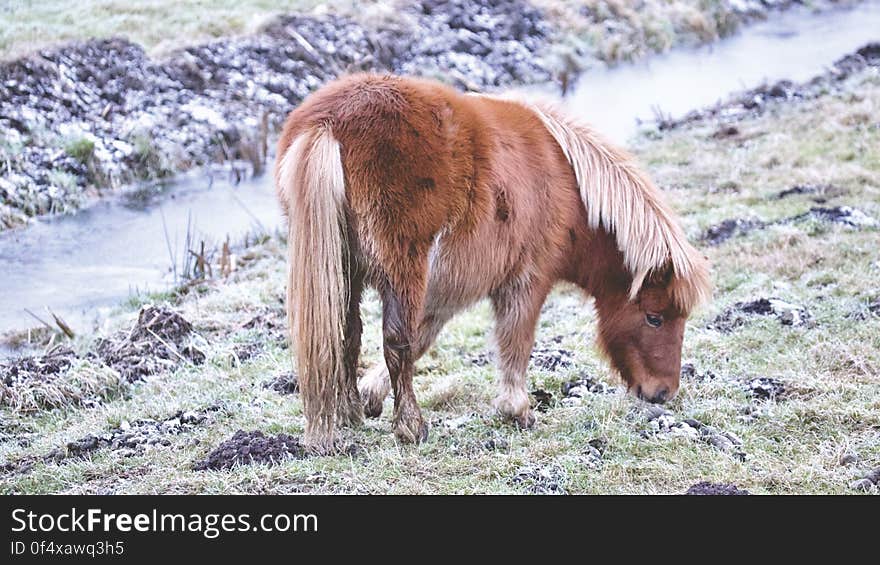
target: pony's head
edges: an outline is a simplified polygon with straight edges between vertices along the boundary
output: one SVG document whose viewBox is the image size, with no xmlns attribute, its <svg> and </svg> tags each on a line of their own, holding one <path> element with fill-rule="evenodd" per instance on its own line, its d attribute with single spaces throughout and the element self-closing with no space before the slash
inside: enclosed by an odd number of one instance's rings
<svg viewBox="0 0 880 565">
<path fill-rule="evenodd" d="M 584 206 L 587 226 L 594 231 L 593 243 L 586 262 L 589 273 L 583 286 L 595 297 L 599 316 L 599 343 L 634 394 L 652 402 L 663 402 L 672 398 L 679 389 L 681 351 L 685 322 L 692 309 L 710 296 L 710 284 L 707 261 L 687 240 L 683 231 L 660 191 L 627 152 L 609 143 L 588 126 L 547 105 L 531 104 L 534 110 L 556 141 L 571 165 Z"/>
<path fill-rule="evenodd" d="M 634 294 L 625 286 L 605 293 L 596 300 L 599 322 L 598 343 L 626 384 L 629 392 L 644 400 L 654 403 L 663 403 L 673 398 L 679 390 L 682 345 L 686 321 L 692 308 L 705 298 L 709 290 L 708 273 L 705 262 L 698 262 L 687 278 L 676 276 L 670 269 L 664 274 L 647 278 Z"/>
</svg>

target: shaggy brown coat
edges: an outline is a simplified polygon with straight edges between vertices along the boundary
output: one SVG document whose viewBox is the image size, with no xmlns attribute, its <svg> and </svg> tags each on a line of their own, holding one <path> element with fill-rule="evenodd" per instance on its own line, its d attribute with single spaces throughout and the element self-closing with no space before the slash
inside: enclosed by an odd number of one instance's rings
<svg viewBox="0 0 880 565">
<path fill-rule="evenodd" d="M 359 423 L 363 416 L 361 396 L 368 415 L 378 416 L 389 387 L 394 389 L 393 431 L 403 441 L 422 441 L 428 433 L 412 389 L 413 362 L 427 350 L 444 324 L 456 313 L 487 296 L 495 309 L 500 383 L 497 409 L 523 427 L 535 424 L 526 388 L 526 372 L 541 304 L 556 281 L 574 282 L 595 298 L 599 319 L 599 342 L 632 391 L 651 401 L 665 401 L 677 392 L 684 323 L 691 309 L 710 294 L 706 261 L 688 243 L 661 194 L 624 152 L 610 145 L 586 127 L 549 108 L 494 97 L 465 95 L 435 82 L 391 76 L 355 75 L 335 81 L 310 96 L 288 118 L 278 145 L 276 179 L 279 200 L 289 223 L 289 266 L 288 311 L 307 425 L 305 441 L 319 452 L 333 449 L 335 426 Z M 356 372 L 361 330 L 359 301 L 365 284 L 377 288 L 383 302 L 384 364 L 363 378 L 359 392 Z"/>
</svg>

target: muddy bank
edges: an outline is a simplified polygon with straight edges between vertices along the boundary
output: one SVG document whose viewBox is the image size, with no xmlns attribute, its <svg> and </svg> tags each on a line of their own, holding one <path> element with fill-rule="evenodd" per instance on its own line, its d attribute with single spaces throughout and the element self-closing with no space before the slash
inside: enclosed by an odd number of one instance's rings
<svg viewBox="0 0 880 565">
<path fill-rule="evenodd" d="M 26 222 L 29 217 L 73 210 L 102 191 L 143 179 L 163 177 L 198 166 L 218 164 L 235 179 L 262 170 L 283 116 L 319 85 L 340 74 L 357 71 L 382 71 L 436 77 L 467 89 L 491 89 L 552 80 L 582 70 L 589 61 L 618 60 L 620 52 L 607 45 L 636 45 L 639 53 L 664 50 L 678 43 L 700 43 L 730 33 L 742 22 L 761 18 L 770 10 L 791 6 L 790 0 L 729 0 L 706 11 L 701 26 L 663 11 L 661 18 L 671 18 L 674 38 L 653 41 L 627 12 L 604 2 L 578 12 L 582 33 L 599 29 L 602 40 L 572 39 L 572 32 L 525 0 L 425 0 L 405 4 L 395 23 L 376 28 L 347 17 L 294 15 L 278 18 L 254 35 L 222 40 L 178 50 L 162 60 L 151 59 L 142 47 L 120 38 L 72 43 L 0 66 L 0 161 L 7 165 L 0 180 L 0 230 Z"/>
<path fill-rule="evenodd" d="M 711 107 L 695 110 L 678 119 L 660 119 L 655 123 L 660 130 L 673 129 L 693 123 L 709 120 L 715 120 L 722 124 L 714 136 L 719 137 L 735 137 L 739 133 L 734 124 L 740 120 L 761 115 L 769 109 L 781 103 L 812 99 L 829 93 L 841 91 L 841 85 L 846 79 L 867 69 L 880 69 L 880 43 L 872 42 L 835 62 L 826 72 L 807 81 L 798 83 L 786 79 L 738 93 Z M 779 195 L 784 197 L 796 192 Z"/>
<path fill-rule="evenodd" d="M 284 116 L 315 88 L 339 74 L 360 71 L 386 71 L 444 77 L 470 88 L 493 88 L 508 84 L 547 81 L 551 73 L 541 59 L 551 32 L 541 13 L 521 0 L 477 2 L 429 1 L 409 7 L 416 28 L 371 30 L 351 19 L 334 16 L 289 16 L 278 19 L 253 36 L 223 40 L 183 49 L 160 61 L 150 59 L 141 47 L 121 38 L 74 43 L 0 66 L 0 124 L 5 132 L 0 142 L 0 156 L 9 166 L 0 183 L 0 228 L 12 227 L 32 216 L 75 209 L 88 195 L 137 180 L 165 176 L 200 165 L 223 162 L 239 175 L 263 169 L 270 140 Z"/>
</svg>

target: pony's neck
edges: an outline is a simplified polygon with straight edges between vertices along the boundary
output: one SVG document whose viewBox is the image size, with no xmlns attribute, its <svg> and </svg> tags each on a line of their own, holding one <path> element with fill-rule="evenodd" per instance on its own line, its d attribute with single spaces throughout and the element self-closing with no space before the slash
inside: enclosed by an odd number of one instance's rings
<svg viewBox="0 0 880 565">
<path fill-rule="evenodd" d="M 632 277 L 625 265 L 623 255 L 619 249 L 615 237 L 602 228 L 594 229 L 589 228 L 585 222 L 578 240 L 585 241 L 585 245 L 579 246 L 579 251 L 571 255 L 568 280 L 582 288 L 586 293 L 599 300 L 612 294 L 626 294 L 632 282 Z"/>
</svg>

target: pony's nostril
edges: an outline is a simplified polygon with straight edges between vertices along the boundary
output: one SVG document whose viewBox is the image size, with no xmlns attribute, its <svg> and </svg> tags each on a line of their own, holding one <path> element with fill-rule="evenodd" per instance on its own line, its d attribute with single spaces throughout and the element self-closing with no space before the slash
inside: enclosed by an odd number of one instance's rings
<svg viewBox="0 0 880 565">
<path fill-rule="evenodd" d="M 668 399 L 669 393 L 668 388 L 663 388 L 654 395 L 650 400 L 653 403 L 664 403 Z"/>
<path fill-rule="evenodd" d="M 642 386 L 640 385 L 638 385 L 636 390 L 636 394 L 637 398 L 642 399 L 643 399 Z"/>
</svg>

